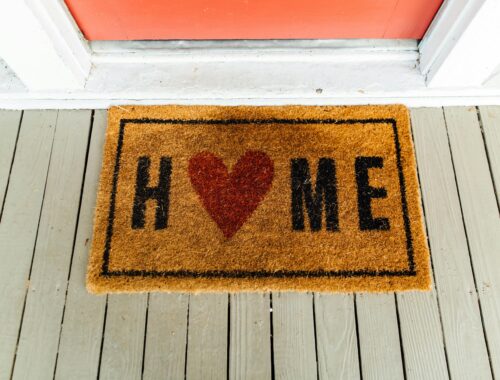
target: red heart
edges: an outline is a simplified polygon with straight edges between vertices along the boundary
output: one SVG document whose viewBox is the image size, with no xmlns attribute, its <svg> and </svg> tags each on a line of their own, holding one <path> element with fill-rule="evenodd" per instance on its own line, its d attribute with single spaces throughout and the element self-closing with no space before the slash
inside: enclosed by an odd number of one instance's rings
<svg viewBox="0 0 500 380">
<path fill-rule="evenodd" d="M 205 208 L 222 231 L 225 237 L 229 239 L 238 231 L 262 200 L 270 188 L 273 179 L 274 171 L 273 162 L 266 153 L 258 151 L 247 151 L 234 166 L 231 173 L 220 158 L 209 152 L 202 152 L 192 157 L 189 162 L 189 174 L 192 185 L 200 197 Z"/>
</svg>

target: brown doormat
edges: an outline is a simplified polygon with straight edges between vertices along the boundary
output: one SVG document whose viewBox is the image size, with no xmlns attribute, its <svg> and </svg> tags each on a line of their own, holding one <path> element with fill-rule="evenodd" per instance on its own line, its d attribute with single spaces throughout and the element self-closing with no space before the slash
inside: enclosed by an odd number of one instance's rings
<svg viewBox="0 0 500 380">
<path fill-rule="evenodd" d="M 179 106 L 131 107 L 110 108 L 106 143 L 95 218 L 94 237 L 88 272 L 88 287 L 91 292 L 170 291 L 257 291 L 280 290 L 316 291 L 385 291 L 419 289 L 424 290 L 430 287 L 429 255 L 424 228 L 408 112 L 404 106 L 318 107 L 296 106 L 264 107 Z"/>
</svg>

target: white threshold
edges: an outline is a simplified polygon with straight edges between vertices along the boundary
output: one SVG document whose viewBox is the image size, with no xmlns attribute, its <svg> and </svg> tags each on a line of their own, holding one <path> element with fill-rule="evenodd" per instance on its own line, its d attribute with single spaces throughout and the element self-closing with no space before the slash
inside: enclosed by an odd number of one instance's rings
<svg viewBox="0 0 500 380">
<path fill-rule="evenodd" d="M 63 91 L 29 91 L 4 64 L 0 64 L 0 108 L 18 109 L 41 108 L 105 108 L 111 105 L 132 104 L 250 104 L 254 105 L 305 104 L 317 105 L 402 103 L 414 107 L 424 106 L 500 104 L 500 85 L 459 88 L 428 88 L 419 67 L 419 54 L 416 41 L 377 41 L 361 40 L 348 42 L 342 41 L 228 41 L 221 43 L 191 41 L 111 43 L 101 42 L 91 44 L 91 70 L 83 88 Z"/>
</svg>

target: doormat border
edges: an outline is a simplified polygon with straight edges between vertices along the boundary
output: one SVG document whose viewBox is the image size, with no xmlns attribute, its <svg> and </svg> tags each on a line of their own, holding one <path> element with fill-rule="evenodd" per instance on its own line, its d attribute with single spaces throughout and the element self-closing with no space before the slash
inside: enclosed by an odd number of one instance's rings
<svg viewBox="0 0 500 380">
<path fill-rule="evenodd" d="M 416 276 L 417 272 L 414 260 L 413 243 L 407 205 L 405 180 L 401 160 L 401 153 L 396 118 L 341 119 L 285 119 L 273 118 L 252 120 L 248 119 L 225 119 L 221 120 L 191 119 L 185 120 L 179 119 L 139 118 L 137 119 L 120 119 L 120 127 L 114 169 L 108 221 L 102 267 L 100 275 L 104 277 L 113 277 L 117 276 L 130 277 L 164 277 L 205 278 L 262 278 L 269 277 L 280 278 L 319 277 L 383 277 Z M 396 271 L 390 270 L 382 270 L 376 271 L 372 270 L 334 271 L 317 270 L 313 271 L 293 271 L 279 270 L 274 272 L 270 271 L 243 271 L 239 270 L 227 271 L 193 271 L 187 270 L 165 271 L 124 270 L 109 271 L 109 263 L 114 219 L 116 195 L 122 148 L 126 124 L 205 124 L 220 125 L 243 124 L 330 124 L 340 125 L 345 124 L 390 124 L 393 130 L 401 195 L 406 241 L 408 269 Z"/>
</svg>

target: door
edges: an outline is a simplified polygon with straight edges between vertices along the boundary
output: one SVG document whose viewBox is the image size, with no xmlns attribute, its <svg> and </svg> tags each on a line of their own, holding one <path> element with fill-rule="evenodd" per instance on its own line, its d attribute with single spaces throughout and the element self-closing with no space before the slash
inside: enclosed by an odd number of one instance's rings
<svg viewBox="0 0 500 380">
<path fill-rule="evenodd" d="M 421 39 L 443 0 L 246 0 L 64 0 L 85 36 L 89 40 L 109 40 L 234 39 L 345 39 L 354 38 Z"/>
</svg>

